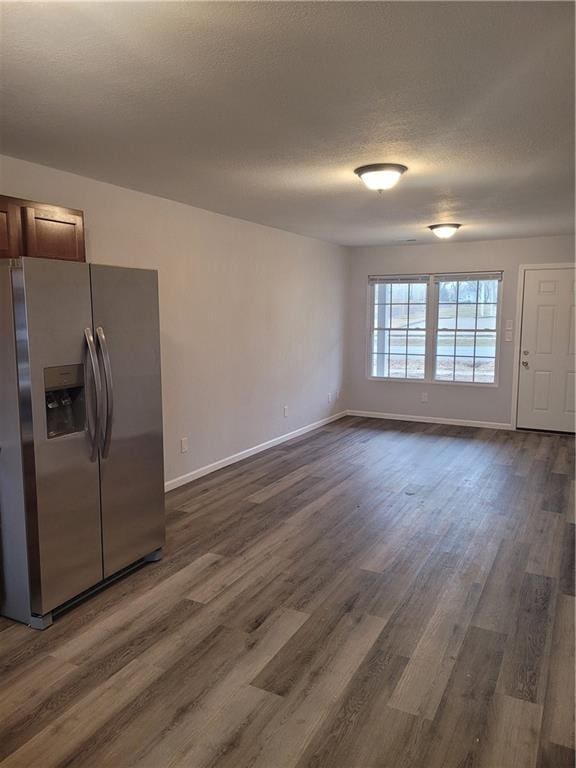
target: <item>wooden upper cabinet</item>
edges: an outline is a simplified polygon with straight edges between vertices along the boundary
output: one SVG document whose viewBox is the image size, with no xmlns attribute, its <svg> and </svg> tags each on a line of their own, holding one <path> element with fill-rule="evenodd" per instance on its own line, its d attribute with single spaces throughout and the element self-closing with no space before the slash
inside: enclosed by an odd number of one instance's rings
<svg viewBox="0 0 576 768">
<path fill-rule="evenodd" d="M 82 211 L 10 197 L 0 196 L 0 258 L 18 258 L 23 256 L 85 262 L 84 230 L 83 215 Z"/>
</svg>

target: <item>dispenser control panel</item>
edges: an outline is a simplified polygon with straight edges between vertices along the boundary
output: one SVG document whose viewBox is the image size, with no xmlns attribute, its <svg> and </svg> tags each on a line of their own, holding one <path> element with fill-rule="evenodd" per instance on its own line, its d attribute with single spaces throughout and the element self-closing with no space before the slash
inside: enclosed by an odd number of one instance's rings
<svg viewBox="0 0 576 768">
<path fill-rule="evenodd" d="M 85 427 L 85 410 L 84 369 L 81 364 L 49 367 L 44 369 L 44 382 L 46 413 L 47 438 L 50 439 L 77 432 L 83 431 Z"/>
</svg>

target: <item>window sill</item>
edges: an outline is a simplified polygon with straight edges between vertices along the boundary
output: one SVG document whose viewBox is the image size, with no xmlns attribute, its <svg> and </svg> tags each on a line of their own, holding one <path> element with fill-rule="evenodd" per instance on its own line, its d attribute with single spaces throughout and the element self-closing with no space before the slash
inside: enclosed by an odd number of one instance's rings
<svg viewBox="0 0 576 768">
<path fill-rule="evenodd" d="M 492 388 L 499 388 L 499 382 L 487 383 L 477 382 L 440 380 L 430 379 L 401 378 L 391 377 L 378 377 L 367 375 L 366 377 L 369 381 L 390 383 L 391 382 L 397 382 L 403 384 L 409 383 L 431 385 L 442 385 L 471 387 Z"/>
</svg>

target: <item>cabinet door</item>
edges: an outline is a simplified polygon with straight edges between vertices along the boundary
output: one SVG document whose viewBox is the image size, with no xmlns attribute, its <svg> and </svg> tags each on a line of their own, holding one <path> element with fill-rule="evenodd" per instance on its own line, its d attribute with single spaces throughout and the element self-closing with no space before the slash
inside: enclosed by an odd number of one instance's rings
<svg viewBox="0 0 576 768">
<path fill-rule="evenodd" d="M 0 258 L 18 259 L 22 254 L 22 237 L 20 217 L 20 206 L 12 202 L 10 198 L 0 196 Z"/>
<path fill-rule="evenodd" d="M 84 262 L 85 258 L 83 218 L 80 214 L 72 213 L 66 209 L 54 207 L 26 206 L 23 210 L 23 219 L 25 246 L 25 255 L 32 257 L 48 258 Z"/>
</svg>

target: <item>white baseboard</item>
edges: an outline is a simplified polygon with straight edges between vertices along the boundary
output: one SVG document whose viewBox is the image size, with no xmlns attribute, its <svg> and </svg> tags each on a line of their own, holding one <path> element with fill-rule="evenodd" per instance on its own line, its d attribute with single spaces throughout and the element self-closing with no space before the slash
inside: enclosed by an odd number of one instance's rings
<svg viewBox="0 0 576 768">
<path fill-rule="evenodd" d="M 370 418 L 384 419 L 415 422 L 429 423 L 486 428 L 501 430 L 514 430 L 512 423 L 500 423 L 468 420 L 439 417 L 409 415 L 366 411 L 348 410 L 346 415 Z"/>
<path fill-rule="evenodd" d="M 346 410 L 328 417 L 250 448 L 225 458 L 213 463 L 199 468 L 191 472 L 168 481 L 165 484 L 165 492 L 173 490 L 194 480 L 273 447 L 277 445 L 292 439 L 344 417 L 348 414 Z"/>
</svg>

